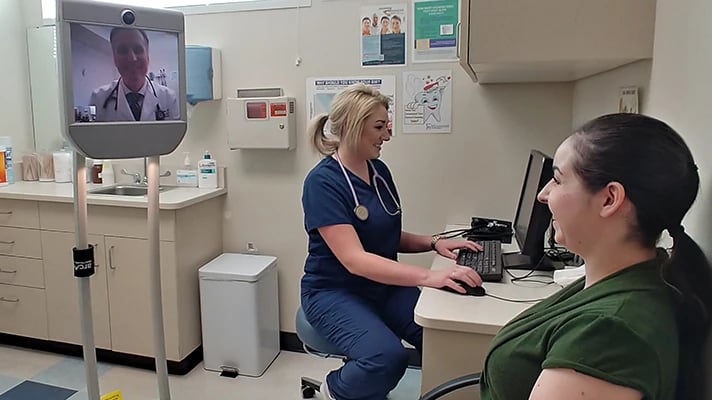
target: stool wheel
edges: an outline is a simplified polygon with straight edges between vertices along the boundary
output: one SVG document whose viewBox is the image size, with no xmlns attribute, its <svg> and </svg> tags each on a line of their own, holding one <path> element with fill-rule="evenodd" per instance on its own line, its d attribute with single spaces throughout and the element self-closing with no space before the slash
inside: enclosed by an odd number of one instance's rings
<svg viewBox="0 0 712 400">
<path fill-rule="evenodd" d="M 301 386 L 302 398 L 305 399 L 310 399 L 315 397 L 315 389 L 306 385 Z"/>
</svg>

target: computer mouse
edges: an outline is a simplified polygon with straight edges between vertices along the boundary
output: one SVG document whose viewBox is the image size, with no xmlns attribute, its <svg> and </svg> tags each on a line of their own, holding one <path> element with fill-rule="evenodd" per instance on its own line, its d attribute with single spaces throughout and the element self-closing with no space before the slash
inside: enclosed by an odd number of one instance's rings
<svg viewBox="0 0 712 400">
<path fill-rule="evenodd" d="M 486 293 L 484 287 L 478 286 L 473 287 L 464 282 L 459 280 L 455 280 L 455 282 L 466 290 L 465 295 L 476 296 L 480 297 L 481 296 L 485 296 Z M 446 286 L 441 289 L 458 294 L 462 294 L 447 286 Z"/>
</svg>

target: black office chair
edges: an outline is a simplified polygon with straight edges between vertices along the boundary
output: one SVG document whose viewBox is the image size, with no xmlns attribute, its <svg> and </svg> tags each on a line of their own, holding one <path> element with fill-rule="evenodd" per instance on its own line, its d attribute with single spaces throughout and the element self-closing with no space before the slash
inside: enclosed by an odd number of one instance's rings
<svg viewBox="0 0 712 400">
<path fill-rule="evenodd" d="M 438 386 L 421 396 L 419 400 L 433 400 L 438 399 L 447 394 L 465 387 L 470 386 L 478 385 L 480 382 L 481 373 L 477 373 L 475 374 L 471 374 L 456 378 L 446 382 Z"/>
</svg>

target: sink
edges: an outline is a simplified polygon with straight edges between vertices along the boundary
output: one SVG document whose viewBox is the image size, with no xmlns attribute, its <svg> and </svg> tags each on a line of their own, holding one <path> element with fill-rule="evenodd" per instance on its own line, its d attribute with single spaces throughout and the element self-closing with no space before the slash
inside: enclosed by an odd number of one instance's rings
<svg viewBox="0 0 712 400">
<path fill-rule="evenodd" d="M 91 194 L 118 195 L 129 196 L 143 196 L 147 195 L 148 190 L 148 186 L 136 185 L 117 185 L 115 186 L 105 187 L 88 191 Z M 164 187 L 159 187 L 159 193 L 167 189 Z"/>
</svg>

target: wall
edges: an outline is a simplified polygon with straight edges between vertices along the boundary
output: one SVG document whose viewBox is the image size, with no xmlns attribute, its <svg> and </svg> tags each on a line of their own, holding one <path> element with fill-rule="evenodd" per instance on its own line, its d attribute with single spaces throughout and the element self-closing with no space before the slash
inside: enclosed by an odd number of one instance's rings
<svg viewBox="0 0 712 400">
<path fill-rule="evenodd" d="M 15 154 L 19 155 L 24 152 L 34 150 L 34 142 L 32 134 L 32 113 L 29 90 L 29 78 L 26 33 L 22 15 L 21 0 L 1 0 L 0 5 L 0 38 L 0 52 L 3 56 L 2 69 L 0 76 L 0 83 L 3 93 L 0 97 L 0 120 L 2 124 L 0 131 L 0 136 L 11 136 Z"/>
<path fill-rule="evenodd" d="M 708 157 L 712 150 L 709 124 L 710 104 L 710 71 L 712 71 L 712 43 L 708 38 L 712 36 L 712 26 L 708 25 L 712 17 L 712 3 L 707 0 L 686 0 L 684 8 L 675 0 L 658 0 L 656 24 L 654 56 L 651 75 L 650 102 L 650 112 L 666 121 L 684 137 L 694 156 L 699 169 L 701 180 L 700 192 L 695 203 L 683 222 L 686 229 L 704 250 L 709 258 L 712 258 L 712 179 L 712 160 Z M 708 392 L 707 399 L 712 399 L 712 380 L 708 379 Z M 712 379 L 712 371 L 707 365 L 707 376 Z M 708 355 L 707 360 L 712 360 L 712 355 Z"/>
<path fill-rule="evenodd" d="M 211 151 L 220 165 L 228 168 L 229 193 L 224 216 L 224 250 L 228 252 L 244 251 L 247 241 L 254 242 L 259 251 L 279 257 L 281 330 L 293 332 L 295 311 L 299 303 L 299 286 L 307 245 L 300 200 L 303 178 L 319 158 L 311 149 L 305 130 L 305 78 L 321 76 L 368 75 L 394 74 L 397 78 L 397 101 L 401 96 L 403 68 L 359 68 L 359 26 L 353 24 L 360 9 L 360 2 L 326 2 L 314 0 L 311 8 L 192 16 L 186 17 L 186 43 L 213 46 L 222 50 L 223 97 L 234 97 L 237 88 L 280 87 L 297 99 L 298 142 L 296 151 L 227 150 L 224 102 L 201 103 L 193 110 L 185 140 L 173 154 L 162 158 L 162 164 L 180 165 L 184 151 L 190 151 L 194 162 L 206 149 Z M 538 148 L 550 154 L 570 131 L 572 84 L 491 85 L 483 86 L 473 84 L 457 63 L 416 65 L 413 69 L 453 69 L 454 118 L 452 134 L 432 135 L 408 135 L 399 133 L 384 146 L 383 158 L 391 168 L 403 201 L 405 230 L 428 234 L 442 230 L 447 223 L 468 223 L 472 215 L 513 218 L 529 149 Z M 432 253 L 419 256 L 403 256 L 403 260 L 427 267 L 432 261 Z M 294 65 L 298 55 L 304 60 L 300 68 Z M 403 121 L 399 112 L 396 120 Z"/>
<path fill-rule="evenodd" d="M 620 88 L 626 86 L 639 86 L 639 108 L 643 113 L 647 113 L 648 109 L 649 89 L 652 60 L 641 60 L 609 71 L 576 81 L 573 90 L 573 105 L 572 128 L 575 129 L 587 121 L 603 114 L 618 112 L 618 98 Z"/>
</svg>

